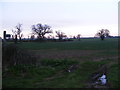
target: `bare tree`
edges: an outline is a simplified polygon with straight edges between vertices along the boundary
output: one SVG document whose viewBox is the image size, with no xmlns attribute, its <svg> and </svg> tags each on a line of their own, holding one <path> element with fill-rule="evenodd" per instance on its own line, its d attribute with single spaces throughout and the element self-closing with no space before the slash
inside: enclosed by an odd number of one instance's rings
<svg viewBox="0 0 120 90">
<path fill-rule="evenodd" d="M 38 25 L 32 25 L 32 28 L 33 34 L 36 34 L 39 40 L 40 39 L 44 39 L 45 38 L 45 34 L 52 33 L 51 27 L 50 26 L 45 24 L 44 25 L 40 24 L 36 24 Z"/>
<path fill-rule="evenodd" d="M 16 30 L 13 30 L 12 28 L 13 36 L 12 34 L 12 39 L 13 39 L 16 44 L 17 42 L 17 34 Z"/>
<path fill-rule="evenodd" d="M 35 35 L 31 35 L 31 40 L 34 40 L 35 39 Z"/>
<path fill-rule="evenodd" d="M 23 35 L 22 33 L 21 35 L 22 29 L 22 24 L 19 23 L 18 26 L 17 24 L 15 28 L 17 29 L 17 34 L 19 38 L 20 42 Z"/>
<path fill-rule="evenodd" d="M 51 35 L 50 35 L 46 38 L 51 39 L 54 37 Z"/>
<path fill-rule="evenodd" d="M 22 24 L 18 23 L 15 27 L 16 30 L 12 30 L 13 33 L 15 38 L 15 43 L 17 39 L 17 37 L 19 37 L 20 42 L 21 40 L 21 39 L 23 35 L 22 33 L 21 35 L 22 29 Z"/>
<path fill-rule="evenodd" d="M 98 31 L 95 36 L 98 36 L 102 39 L 100 40 L 104 40 L 105 37 L 109 37 L 110 35 L 109 36 L 110 32 L 108 29 L 102 29 Z"/>
<path fill-rule="evenodd" d="M 73 39 L 76 39 L 76 36 L 73 36 Z"/>
<path fill-rule="evenodd" d="M 60 38 L 58 39 L 61 40 L 65 37 L 68 37 L 65 35 L 66 34 L 60 31 L 56 31 L 56 35 L 57 33 L 56 37 Z"/>
<path fill-rule="evenodd" d="M 77 37 L 78 40 L 80 41 L 81 34 L 78 34 Z"/>
</svg>

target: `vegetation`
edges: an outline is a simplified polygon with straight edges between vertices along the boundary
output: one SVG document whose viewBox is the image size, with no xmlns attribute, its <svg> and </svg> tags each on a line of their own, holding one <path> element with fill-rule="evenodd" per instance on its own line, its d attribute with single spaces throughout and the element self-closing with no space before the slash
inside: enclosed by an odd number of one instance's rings
<svg viewBox="0 0 120 90">
<path fill-rule="evenodd" d="M 104 40 L 105 37 L 109 37 L 110 35 L 109 36 L 110 31 L 106 29 L 102 29 L 97 32 L 96 36 L 98 36 L 102 39 L 100 40 Z"/>
<path fill-rule="evenodd" d="M 108 50 L 110 51 L 118 48 L 118 40 L 117 38 L 113 39 L 114 38 L 109 38 L 104 42 L 102 42 L 98 39 L 81 39 L 81 40 L 80 42 L 75 40 L 70 42 L 47 42 L 43 43 L 29 42 L 24 42 L 20 44 L 18 44 L 19 46 L 26 49 L 35 50 L 49 49 L 64 50 Z"/>
<path fill-rule="evenodd" d="M 15 66 L 20 64 L 25 65 L 29 64 L 30 65 L 35 65 L 36 61 L 36 58 L 33 56 L 30 55 L 33 54 L 28 52 L 28 51 L 21 48 L 20 48 L 14 44 L 4 44 L 2 45 L 2 49 L 3 53 L 2 51 L 3 55 L 2 57 L 3 59 L 2 63 L 3 65 L 3 70 L 8 68 L 12 66 Z"/>
<path fill-rule="evenodd" d="M 13 38 L 15 39 L 15 43 L 17 43 L 17 38 L 19 37 L 20 42 L 21 41 L 23 34 L 21 34 L 22 30 L 22 24 L 19 23 L 19 24 L 15 26 L 15 29 L 17 30 L 12 30 L 13 34 Z"/>
<path fill-rule="evenodd" d="M 47 60 L 47 63 L 45 59 L 42 63 L 45 63 L 39 67 L 27 66 L 25 67 L 21 65 L 22 66 L 15 66 L 11 67 L 8 71 L 4 72 L 3 73 L 3 87 L 26 88 L 60 88 L 82 88 L 86 87 L 86 83 L 89 78 L 90 74 L 96 71 L 99 65 L 105 64 L 106 63 L 102 61 L 96 62 L 87 61 L 83 63 L 79 63 L 74 61 L 75 64 L 76 63 L 80 65 L 80 67 L 75 71 L 70 73 L 66 71 L 65 71 L 68 66 L 73 63 L 73 61 L 69 60 L 67 63 L 66 60 Z M 110 71 L 111 74 L 106 76 L 108 76 L 108 80 L 110 77 L 110 81 L 109 82 L 113 84 L 113 87 L 118 87 L 118 77 L 117 70 L 114 74 L 115 71 Z M 56 63 L 59 63 L 59 65 L 54 64 Z M 117 69 L 112 68 L 116 71 Z M 113 65 L 115 65 L 114 63 Z"/>
<path fill-rule="evenodd" d="M 108 75 L 108 79 L 110 83 L 111 82 L 113 87 L 119 87 L 120 88 L 119 84 L 120 86 L 119 76 L 119 70 L 120 64 L 116 63 L 114 64 L 112 64 L 109 71 Z"/>
<path fill-rule="evenodd" d="M 52 33 L 51 27 L 45 24 L 46 25 L 38 24 L 36 25 L 32 25 L 32 27 L 33 33 L 37 35 L 38 37 L 38 39 L 44 39 L 45 38 L 45 34 Z"/>
<path fill-rule="evenodd" d="M 33 63 L 35 59 L 35 64 L 31 64 L 31 63 L 24 64 L 24 62 L 14 65 L 8 66 L 8 68 L 3 70 L 3 88 L 86 88 L 90 79 L 90 76 L 100 68 L 104 65 L 107 65 L 108 69 L 106 76 L 107 76 L 107 81 L 110 87 L 113 88 L 119 88 L 120 81 L 119 83 L 118 78 L 118 69 L 119 65 L 117 62 L 118 52 L 117 54 L 118 48 L 118 39 L 116 38 L 105 38 L 107 39 L 103 42 L 98 39 L 81 39 L 81 41 L 76 40 L 69 42 L 23 42 L 19 44 L 17 44 L 18 49 L 19 49 L 25 52 L 27 50 L 26 54 L 21 54 L 20 56 L 24 57 L 24 61 L 29 62 L 31 61 L 31 59 L 24 56 L 34 56 L 38 59 L 31 58 Z M 8 42 L 8 46 L 9 46 L 13 43 Z M 12 61 L 12 56 L 11 59 Z M 22 58 L 21 59 L 23 62 Z"/>
<path fill-rule="evenodd" d="M 68 37 L 65 35 L 66 34 L 60 31 L 56 31 L 57 36 L 55 36 L 59 38 L 59 40 L 61 40 L 65 37 Z"/>
<path fill-rule="evenodd" d="M 78 34 L 77 37 L 77 38 L 80 42 L 80 38 L 81 34 Z"/>
</svg>

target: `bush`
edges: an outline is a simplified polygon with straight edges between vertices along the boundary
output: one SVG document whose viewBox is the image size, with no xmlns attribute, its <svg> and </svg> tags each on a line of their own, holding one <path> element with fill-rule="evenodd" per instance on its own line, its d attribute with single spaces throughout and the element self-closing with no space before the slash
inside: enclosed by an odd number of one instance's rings
<svg viewBox="0 0 120 90">
<path fill-rule="evenodd" d="M 2 55 L 3 61 L 3 67 L 6 67 L 16 65 L 21 65 L 19 64 L 25 65 L 30 64 L 31 65 L 35 65 L 36 63 L 36 58 L 32 56 L 33 55 L 29 53 L 29 52 L 17 47 L 15 44 L 3 44 L 2 49 L 3 57 Z"/>
</svg>

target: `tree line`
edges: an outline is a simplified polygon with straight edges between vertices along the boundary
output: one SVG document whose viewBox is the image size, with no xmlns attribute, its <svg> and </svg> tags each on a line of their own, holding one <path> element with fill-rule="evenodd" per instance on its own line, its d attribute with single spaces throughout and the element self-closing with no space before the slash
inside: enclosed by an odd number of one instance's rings
<svg viewBox="0 0 120 90">
<path fill-rule="evenodd" d="M 46 24 L 43 24 L 39 23 L 35 25 L 32 25 L 31 29 L 32 29 L 31 39 L 34 39 L 36 34 L 38 40 L 41 41 L 39 40 L 44 40 L 46 38 L 45 35 L 51 33 L 53 33 L 53 31 L 51 27 L 52 26 L 50 26 Z M 18 24 L 15 26 L 15 30 L 12 30 L 13 34 L 12 37 L 15 41 L 16 42 L 17 42 L 18 38 L 20 42 L 23 36 L 22 31 L 22 24 L 18 23 L 20 24 Z M 100 37 L 102 41 L 103 40 L 106 38 L 104 37 L 110 37 L 110 31 L 107 29 L 102 29 L 98 31 L 95 35 L 95 37 Z M 54 32 L 56 32 L 56 38 L 57 36 L 60 41 L 64 39 L 63 38 L 67 37 L 67 35 L 63 32 L 62 32 L 59 30 Z M 80 40 L 81 34 L 77 34 L 79 35 L 72 37 L 75 39 L 76 37 L 79 41 Z"/>
</svg>

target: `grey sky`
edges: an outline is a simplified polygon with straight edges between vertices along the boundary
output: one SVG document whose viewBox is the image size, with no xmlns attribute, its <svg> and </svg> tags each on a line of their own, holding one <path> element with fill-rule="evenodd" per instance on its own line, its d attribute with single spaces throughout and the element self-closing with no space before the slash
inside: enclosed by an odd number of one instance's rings
<svg viewBox="0 0 120 90">
<path fill-rule="evenodd" d="M 22 1 L 18 0 L 18 2 L 14 0 L 11 0 L 11 2 L 8 2 L 8 0 L 2 0 L 0 3 L 0 14 L 1 12 L 0 18 L 1 22 L 0 29 L 1 30 L 0 32 L 2 33 L 3 30 L 7 30 L 9 33 L 13 33 L 11 31 L 17 24 L 18 23 L 22 23 L 23 25 L 23 31 L 26 35 L 30 33 L 31 31 L 31 25 L 39 23 L 46 24 L 50 25 L 53 29 L 53 31 L 60 30 L 64 32 L 69 35 L 75 35 L 79 33 L 83 35 L 81 36 L 92 36 L 99 30 L 103 28 L 108 29 L 111 31 L 111 34 L 116 35 L 117 35 L 118 30 L 117 26 L 118 20 L 118 0 L 74 0 L 65 0 L 67 1 L 59 0 L 44 0 L 46 1 L 42 0 L 40 1 L 38 0 L 35 2 L 29 0 L 25 1 Z"/>
</svg>

